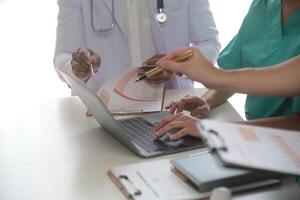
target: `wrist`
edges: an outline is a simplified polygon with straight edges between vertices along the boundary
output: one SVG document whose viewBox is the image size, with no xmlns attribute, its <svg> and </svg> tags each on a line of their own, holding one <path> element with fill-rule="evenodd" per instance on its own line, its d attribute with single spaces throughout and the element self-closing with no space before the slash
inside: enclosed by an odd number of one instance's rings
<svg viewBox="0 0 300 200">
<path fill-rule="evenodd" d="M 202 100 L 204 105 L 207 107 L 209 113 L 210 109 L 211 111 L 212 105 L 209 96 L 208 96 L 204 94 L 200 99 Z"/>
<path fill-rule="evenodd" d="M 224 81 L 226 80 L 227 76 L 226 71 L 215 67 L 213 67 L 212 69 L 211 67 L 211 72 L 207 73 L 211 75 L 207 76 L 206 75 L 207 79 L 203 81 L 203 83 L 207 88 L 214 89 L 219 90 L 217 89 L 222 89 L 222 88 L 224 85 Z"/>
</svg>

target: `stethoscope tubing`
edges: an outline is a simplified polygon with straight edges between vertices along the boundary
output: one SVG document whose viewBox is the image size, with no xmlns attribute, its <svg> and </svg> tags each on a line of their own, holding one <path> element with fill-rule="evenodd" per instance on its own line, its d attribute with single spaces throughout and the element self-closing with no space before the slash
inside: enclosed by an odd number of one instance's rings
<svg viewBox="0 0 300 200">
<path fill-rule="evenodd" d="M 101 28 L 97 29 L 95 26 L 94 21 L 94 0 L 91 0 L 91 25 L 94 31 L 99 33 L 108 32 L 112 30 L 115 26 L 116 22 L 115 17 L 115 0 L 112 0 L 112 8 L 110 12 L 112 17 L 112 22 L 110 26 L 109 27 Z M 157 14 L 164 14 L 165 16 L 164 9 L 164 0 L 157 0 Z M 162 24 L 166 22 L 161 22 L 157 19 L 156 19 L 158 23 Z"/>
<path fill-rule="evenodd" d="M 101 33 L 111 31 L 115 26 L 116 21 L 115 18 L 115 0 L 112 0 L 112 7 L 111 12 L 110 9 L 108 8 L 110 12 L 112 17 L 112 22 L 110 26 L 105 28 L 101 28 L 97 29 L 95 26 L 94 21 L 94 0 L 91 0 L 91 24 L 94 31 L 97 32 Z"/>
</svg>

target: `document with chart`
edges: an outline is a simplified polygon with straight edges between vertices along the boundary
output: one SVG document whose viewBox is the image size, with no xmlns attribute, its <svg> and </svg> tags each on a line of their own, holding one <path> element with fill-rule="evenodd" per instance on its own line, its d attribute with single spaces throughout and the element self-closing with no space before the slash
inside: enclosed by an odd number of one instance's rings
<svg viewBox="0 0 300 200">
<path fill-rule="evenodd" d="M 102 101 L 113 114 L 141 113 L 146 112 L 157 112 L 162 110 L 163 103 L 164 97 L 164 84 L 150 84 L 145 80 L 138 82 L 134 82 L 138 77 L 138 68 L 134 68 L 129 70 L 121 72 L 109 80 L 105 82 L 98 92 L 98 95 Z"/>
<path fill-rule="evenodd" d="M 247 168 L 263 170 L 293 175 L 300 175 L 300 132 L 254 126 L 243 125 L 231 123 L 219 122 L 208 120 L 202 120 L 198 125 L 201 135 L 207 142 L 208 147 L 216 152 L 217 155 L 225 166 L 229 166 Z"/>
</svg>

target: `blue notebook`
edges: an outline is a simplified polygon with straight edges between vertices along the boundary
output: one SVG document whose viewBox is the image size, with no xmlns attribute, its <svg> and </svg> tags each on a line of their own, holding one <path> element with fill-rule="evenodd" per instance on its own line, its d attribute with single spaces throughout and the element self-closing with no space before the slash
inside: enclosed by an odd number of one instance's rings
<svg viewBox="0 0 300 200">
<path fill-rule="evenodd" d="M 217 159 L 211 154 L 208 153 L 199 155 L 171 160 L 171 163 L 175 168 L 178 171 L 188 179 L 198 190 L 202 192 L 209 191 L 216 187 L 220 187 L 222 186 L 230 188 L 262 181 L 274 178 L 282 178 L 282 175 L 267 172 L 246 170 L 242 169 L 225 168 L 222 164 L 219 164 Z"/>
</svg>

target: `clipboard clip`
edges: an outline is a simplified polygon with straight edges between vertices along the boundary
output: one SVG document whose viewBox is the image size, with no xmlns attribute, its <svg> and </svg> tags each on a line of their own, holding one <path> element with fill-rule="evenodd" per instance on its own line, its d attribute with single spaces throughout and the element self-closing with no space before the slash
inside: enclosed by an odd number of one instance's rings
<svg viewBox="0 0 300 200">
<path fill-rule="evenodd" d="M 136 187 L 132 181 L 127 177 L 129 176 L 124 175 L 120 175 L 118 178 L 117 185 L 119 188 L 124 194 L 127 198 L 133 198 L 142 194 L 142 191 Z"/>
<path fill-rule="evenodd" d="M 224 139 L 219 135 L 217 131 L 210 129 L 206 131 L 208 132 L 206 133 L 208 133 L 206 137 L 206 141 L 208 145 L 211 150 L 212 151 L 214 152 L 219 150 L 226 151 L 228 150 L 225 143 Z"/>
</svg>

